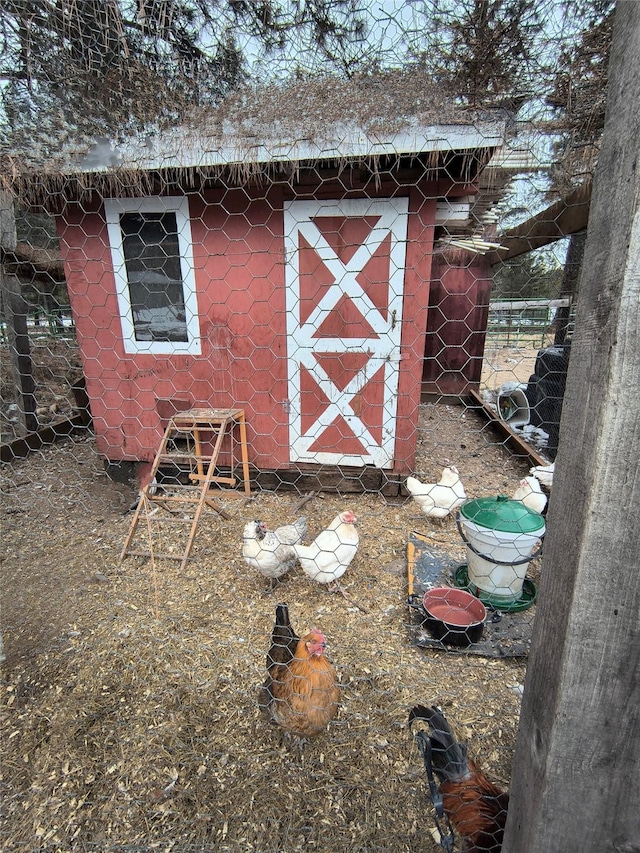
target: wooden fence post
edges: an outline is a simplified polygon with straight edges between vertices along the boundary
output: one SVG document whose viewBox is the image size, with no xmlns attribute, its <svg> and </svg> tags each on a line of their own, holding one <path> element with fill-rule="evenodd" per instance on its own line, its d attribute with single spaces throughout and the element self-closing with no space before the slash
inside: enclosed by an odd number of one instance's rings
<svg viewBox="0 0 640 853">
<path fill-rule="evenodd" d="M 17 396 L 22 428 L 26 431 L 37 431 L 35 386 L 27 325 L 27 308 L 18 278 L 7 272 L 0 263 L 0 291 L 6 324 L 10 364 Z M 13 201 L 8 192 L 0 191 L 0 249 L 7 252 L 13 252 L 16 247 L 16 234 Z"/>
<path fill-rule="evenodd" d="M 586 241 L 586 231 L 573 233 L 570 237 L 564 268 L 561 292 L 562 297 L 570 296 L 574 299 L 578 286 L 580 273 L 582 266 Z M 554 342 L 555 346 L 565 343 L 572 307 L 570 306 L 558 308 L 556 315 Z"/>
<path fill-rule="evenodd" d="M 640 851 L 640 365 L 640 50 L 640 2 L 617 2 L 610 70 L 607 117 L 595 182 L 560 433 L 560 441 L 549 511 L 540 593 L 520 721 L 503 853 L 631 853 Z"/>
</svg>

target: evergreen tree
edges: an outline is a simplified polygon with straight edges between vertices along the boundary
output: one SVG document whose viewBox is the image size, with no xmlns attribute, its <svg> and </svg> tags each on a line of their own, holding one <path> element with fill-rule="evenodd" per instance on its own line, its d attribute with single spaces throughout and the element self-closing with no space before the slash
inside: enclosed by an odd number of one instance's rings
<svg viewBox="0 0 640 853">
<path fill-rule="evenodd" d="M 83 134 L 112 136 L 138 129 L 148 122 L 176 122 L 194 105 L 215 104 L 247 78 L 248 55 L 281 52 L 292 39 L 313 46 L 328 56 L 363 36 L 364 24 L 353 0 L 333 0 L 329 5 L 315 0 L 297 0 L 293 4 L 276 0 L 57 0 L 0 0 L 3 28 L 0 50 L 0 76 L 4 117 L 0 140 L 5 151 L 22 152 L 55 150 L 66 138 L 80 141 Z"/>
<path fill-rule="evenodd" d="M 506 261 L 495 270 L 492 294 L 492 299 L 545 299 L 552 298 L 560 292 L 562 277 L 562 269 L 557 263 L 551 262 L 549 258 L 531 252 Z"/>
<path fill-rule="evenodd" d="M 463 102 L 472 106 L 504 106 L 515 111 L 535 92 L 538 67 L 539 41 L 543 28 L 540 4 L 530 0 L 433 0 L 420 5 L 422 23 L 417 32 L 406 34 L 414 60 L 422 64 L 437 80 L 450 87 Z"/>
<path fill-rule="evenodd" d="M 579 24 L 579 29 L 566 48 L 561 51 L 546 101 L 553 111 L 553 119 L 548 124 L 548 131 L 557 135 L 555 146 L 556 161 L 553 172 L 554 187 L 562 193 L 591 175 L 595 166 L 605 119 L 609 58 L 612 36 L 614 9 L 614 0 L 571 0 L 566 6 L 566 16 Z"/>
</svg>

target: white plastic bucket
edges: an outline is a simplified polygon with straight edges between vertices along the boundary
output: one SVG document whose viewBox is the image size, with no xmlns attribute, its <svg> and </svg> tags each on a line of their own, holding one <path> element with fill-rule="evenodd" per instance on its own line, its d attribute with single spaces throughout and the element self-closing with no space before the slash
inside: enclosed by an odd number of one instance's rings
<svg viewBox="0 0 640 853">
<path fill-rule="evenodd" d="M 495 514 L 487 507 L 493 499 L 481 499 L 477 501 L 466 501 L 458 514 L 458 526 L 463 539 L 467 544 L 467 563 L 469 583 L 499 603 L 511 603 L 519 600 L 522 595 L 528 564 L 540 552 L 535 548 L 541 541 L 545 531 L 544 519 L 540 515 L 529 510 L 519 501 L 512 501 L 502 495 L 495 499 Z M 478 523 L 465 516 L 465 509 L 473 516 L 473 504 L 484 505 L 478 516 L 486 523 Z M 500 530 L 500 526 L 511 527 L 513 530 Z M 505 513 L 509 520 L 503 521 Z"/>
<path fill-rule="evenodd" d="M 502 390 L 498 393 L 497 402 L 497 409 L 500 419 L 504 421 L 513 427 L 523 427 L 530 423 L 530 411 L 529 402 L 523 389 L 517 387 L 507 390 Z"/>
</svg>

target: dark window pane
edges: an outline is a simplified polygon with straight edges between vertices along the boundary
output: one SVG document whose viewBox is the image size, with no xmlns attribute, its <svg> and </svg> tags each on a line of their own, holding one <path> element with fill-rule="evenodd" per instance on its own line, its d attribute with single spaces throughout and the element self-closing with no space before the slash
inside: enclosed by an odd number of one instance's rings
<svg viewBox="0 0 640 853">
<path fill-rule="evenodd" d="M 120 223 L 136 340 L 188 342 L 184 294 L 180 266 L 180 258 L 176 219 L 175 212 L 155 213 L 125 213 L 120 216 Z"/>
</svg>

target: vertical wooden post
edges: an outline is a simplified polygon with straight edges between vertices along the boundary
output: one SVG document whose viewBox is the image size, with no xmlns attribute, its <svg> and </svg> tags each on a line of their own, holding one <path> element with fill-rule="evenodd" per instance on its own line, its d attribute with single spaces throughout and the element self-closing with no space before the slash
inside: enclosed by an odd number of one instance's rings
<svg viewBox="0 0 640 853">
<path fill-rule="evenodd" d="M 584 256 L 584 249 L 586 241 L 586 231 L 573 233 L 570 237 L 569 245 L 565 262 L 560 296 L 575 296 L 577 290 L 580 273 Z M 556 329 L 554 339 L 554 344 L 559 345 L 565 342 L 571 310 L 571 306 L 557 309 L 556 318 Z"/>
<path fill-rule="evenodd" d="M 27 431 L 37 430 L 35 387 L 27 326 L 27 307 L 21 291 L 20 283 L 16 276 L 8 273 L 0 263 L 0 290 L 7 329 L 9 355 L 14 382 L 16 388 L 23 429 Z M 7 192 L 0 191 L 0 246 L 3 251 L 12 252 L 16 246 L 16 236 L 13 200 Z"/>
<path fill-rule="evenodd" d="M 548 516 L 542 581 L 528 669 L 511 786 L 511 801 L 502 853 L 629 853 L 640 850 L 640 469 L 640 51 L 640 3 L 617 2 L 610 68 L 607 119 L 596 173 L 561 426 L 559 451 Z"/>
</svg>

